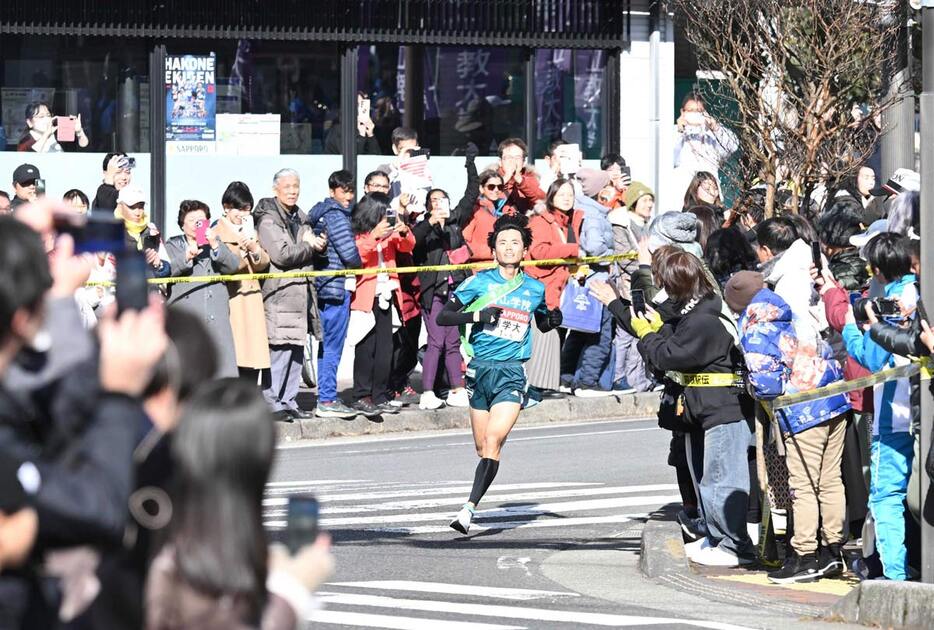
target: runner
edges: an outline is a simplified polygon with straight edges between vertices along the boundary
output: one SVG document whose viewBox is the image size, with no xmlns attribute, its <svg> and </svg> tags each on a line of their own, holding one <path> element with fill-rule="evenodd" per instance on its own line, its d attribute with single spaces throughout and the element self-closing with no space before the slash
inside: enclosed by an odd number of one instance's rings
<svg viewBox="0 0 934 630">
<path fill-rule="evenodd" d="M 522 273 L 520 265 L 532 241 L 526 218 L 520 215 L 505 215 L 498 218 L 487 241 L 498 267 L 477 274 L 462 283 L 437 318 L 438 325 L 447 326 L 472 324 L 467 351 L 472 358 L 467 369 L 466 385 L 470 402 L 470 417 L 477 453 L 480 458 L 470 497 L 450 526 L 457 531 L 467 534 L 477 505 L 497 474 L 502 446 L 517 419 L 526 395 L 527 384 L 523 364 L 531 356 L 532 340 L 530 325 L 533 313 L 538 327 L 544 333 L 561 325 L 561 310 L 548 310 L 545 304 L 545 287 L 541 282 Z"/>
</svg>

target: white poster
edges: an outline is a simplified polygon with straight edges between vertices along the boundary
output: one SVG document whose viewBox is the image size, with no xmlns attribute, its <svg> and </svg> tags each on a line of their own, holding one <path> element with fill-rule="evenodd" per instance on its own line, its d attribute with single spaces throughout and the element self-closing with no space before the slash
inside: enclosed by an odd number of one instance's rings
<svg viewBox="0 0 934 630">
<path fill-rule="evenodd" d="M 280 155 L 280 124 L 281 116 L 277 114 L 218 114 L 216 120 L 217 130 L 216 151 L 219 155 L 276 156 Z"/>
</svg>

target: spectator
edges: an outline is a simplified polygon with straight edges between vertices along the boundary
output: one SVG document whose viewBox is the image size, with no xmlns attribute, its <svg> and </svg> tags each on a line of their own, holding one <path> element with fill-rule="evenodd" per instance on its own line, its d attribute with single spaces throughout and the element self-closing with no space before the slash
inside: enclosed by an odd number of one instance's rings
<svg viewBox="0 0 934 630">
<path fill-rule="evenodd" d="M 26 130 L 18 145 L 17 150 L 22 152 L 29 151 L 40 153 L 61 153 L 63 149 L 56 139 L 58 117 L 52 116 L 48 104 L 44 102 L 31 102 L 26 106 L 25 113 Z M 82 127 L 80 113 L 75 119 L 74 130 L 78 147 L 85 148 L 89 145 L 89 140 Z"/>
<path fill-rule="evenodd" d="M 351 319 L 358 321 L 353 327 L 358 338 L 355 347 L 354 370 L 354 409 L 365 416 L 372 417 L 395 411 L 388 404 L 391 399 L 388 383 L 392 367 L 392 353 L 391 349 L 393 309 L 399 309 L 401 302 L 399 279 L 396 274 L 366 274 L 359 277 L 351 305 L 352 313 Z M 363 268 L 395 267 L 396 252 L 411 253 L 416 242 L 406 223 L 396 220 L 393 225 L 387 217 L 390 201 L 386 195 L 375 193 L 362 198 L 352 212 L 352 226 Z"/>
<path fill-rule="evenodd" d="M 574 257 L 579 256 L 581 227 L 584 213 L 574 208 L 575 198 L 574 188 L 570 180 L 559 178 L 550 186 L 545 203 L 545 209 L 531 218 L 529 225 L 533 239 L 529 253 L 531 260 L 539 260 Z M 557 391 L 560 385 L 560 340 L 557 329 L 543 334 L 533 325 L 533 339 L 532 354 L 527 367 L 529 385 L 536 395 L 548 398 L 562 396 Z M 567 265 L 526 267 L 526 274 L 544 283 L 546 292 L 546 303 L 549 309 L 559 309 L 562 293 L 570 275 Z"/>
<path fill-rule="evenodd" d="M 869 275 L 866 269 L 865 261 L 860 258 L 858 249 L 849 242 L 851 238 L 863 232 L 859 218 L 847 212 L 834 212 L 822 216 L 819 223 L 820 242 L 824 253 L 828 258 L 828 263 L 831 271 L 842 287 L 849 291 L 862 291 L 868 285 Z"/>
<path fill-rule="evenodd" d="M 13 178 L 14 197 L 11 202 L 11 210 L 15 211 L 20 205 L 36 201 L 45 192 L 38 189 L 38 185 L 41 180 L 41 176 L 38 168 L 31 164 L 25 163 L 18 166 L 13 173 Z"/>
<path fill-rule="evenodd" d="M 258 381 L 260 371 L 270 367 L 269 350 L 260 282 L 255 279 L 226 282 L 229 299 L 230 321 L 237 367 L 241 377 L 253 383 Z M 238 256 L 240 263 L 236 273 L 249 274 L 266 272 L 270 264 L 269 255 L 263 250 L 256 237 L 256 232 L 251 214 L 254 202 L 251 192 L 244 182 L 235 181 L 230 183 L 222 196 L 222 217 L 212 226 L 217 235 L 228 248 Z"/>
<path fill-rule="evenodd" d="M 89 209 L 89 201 L 87 196 L 79 189 L 70 189 L 64 193 L 63 200 L 67 205 L 73 208 L 78 213 L 84 215 L 88 213 Z"/>
<path fill-rule="evenodd" d="M 906 193 L 920 192 L 921 187 L 920 174 L 910 169 L 904 168 L 898 168 L 893 174 L 883 185 L 870 191 L 872 195 L 882 199 L 883 209 L 881 218 L 888 216 L 890 212 L 889 206 L 900 196 Z M 867 226 L 874 220 L 878 220 L 873 213 L 868 213 L 861 222 Z"/>
<path fill-rule="evenodd" d="M 507 204 L 515 208 L 517 212 L 524 214 L 533 208 L 536 202 L 546 197 L 533 170 L 526 167 L 526 161 L 528 157 L 528 149 L 525 143 L 519 138 L 508 138 L 500 143 L 498 150 L 500 159 L 499 172 L 501 176 Z"/>
<path fill-rule="evenodd" d="M 781 584 L 813 581 L 821 577 L 835 577 L 845 570 L 842 553 L 846 502 L 840 467 L 850 404 L 845 394 L 838 395 L 781 409 L 775 413 L 784 441 L 789 485 L 791 489 L 794 534 L 790 541 L 793 553 L 788 556 L 782 568 L 767 575 L 770 581 Z M 745 271 L 737 274 L 726 285 L 725 294 L 732 311 L 742 313 L 740 321 L 741 342 L 745 355 L 750 386 L 758 399 L 764 400 L 830 385 L 843 379 L 843 373 L 828 344 L 799 322 L 808 316 L 796 314 L 786 300 L 765 287 L 762 274 Z M 785 262 L 796 254 L 796 248 L 785 252 Z M 764 234 L 764 242 L 774 242 L 771 234 Z M 822 545 L 818 548 L 818 527 L 819 523 Z M 766 221 L 763 232 L 770 230 Z"/>
<path fill-rule="evenodd" d="M 388 384 L 390 397 L 388 405 L 397 409 L 420 401 L 419 395 L 410 384 L 410 376 L 418 364 L 419 341 L 422 321 L 419 303 L 419 281 L 416 274 L 404 274 L 399 277 L 400 290 L 397 295 L 399 302 L 400 327 L 394 329 L 393 338 L 392 364 Z M 391 202 L 399 205 L 397 221 L 405 223 L 409 228 L 422 222 L 420 217 L 424 210 L 423 201 L 413 193 L 402 195 Z M 415 266 L 411 252 L 396 250 L 396 266 L 403 267 Z M 428 198 L 430 187 L 424 190 L 424 199 Z"/>
<path fill-rule="evenodd" d="M 909 378 L 904 378 L 874 386 L 874 417 L 871 449 L 872 471 L 869 506 L 875 522 L 876 546 L 881 558 L 885 578 L 892 580 L 907 580 L 907 555 L 905 543 L 905 519 L 904 502 L 912 463 L 914 440 L 911 433 L 911 407 Z M 865 255 L 875 279 L 884 289 L 884 297 L 899 301 L 903 312 L 913 312 L 918 302 L 915 276 L 911 272 L 911 259 L 905 238 L 893 233 L 884 233 L 872 239 L 866 247 Z M 857 326 L 855 317 L 850 306 L 843 334 L 848 353 L 871 372 L 908 363 L 908 359 L 882 348 L 871 338 L 871 331 L 862 332 Z M 897 319 L 911 320 L 910 316 Z"/>
<path fill-rule="evenodd" d="M 503 177 L 497 170 L 488 169 L 479 175 L 479 195 L 463 230 L 463 235 L 470 252 L 471 261 L 490 261 L 494 258 L 487 243 L 488 237 L 492 230 L 496 219 L 504 214 L 518 214 L 516 207 L 508 204 Z"/>
<path fill-rule="evenodd" d="M 356 414 L 339 399 L 337 389 L 337 374 L 347 333 L 350 317 L 351 291 L 346 286 L 356 286 L 357 277 L 336 275 L 315 278 L 315 284 L 324 340 L 319 350 L 317 379 L 318 385 L 318 399 L 315 413 L 317 417 L 353 418 Z M 330 174 L 328 186 L 331 195 L 313 207 L 308 214 L 308 223 L 315 234 L 327 234 L 328 242 L 324 255 L 315 259 L 315 269 L 339 270 L 360 268 L 361 263 L 350 222 L 352 202 L 355 188 L 352 174 L 344 169 Z M 388 191 L 388 178 L 385 185 Z"/>
<path fill-rule="evenodd" d="M 466 271 L 443 272 L 424 271 L 418 274 L 421 308 L 426 317 L 427 346 L 422 361 L 422 391 L 418 408 L 430 410 L 439 408 L 446 404 L 456 407 L 468 407 L 468 402 L 464 382 L 459 333 L 457 327 L 443 327 L 436 324 L 437 317 L 461 282 L 471 275 Z M 475 163 L 477 145 L 469 144 L 466 150 L 465 168 L 467 172 L 467 184 L 462 197 L 454 208 L 450 209 L 450 199 L 444 190 L 434 189 L 429 192 L 426 202 L 429 214 L 426 220 L 415 225 L 412 230 L 415 239 L 414 262 L 420 266 L 427 266 L 465 263 L 471 256 L 462 231 L 470 219 L 476 202 L 479 179 Z M 446 399 L 440 398 L 435 390 L 442 358 L 450 391 Z"/>
<path fill-rule="evenodd" d="M 308 593 L 322 583 L 334 568 L 327 536 L 322 534 L 291 559 L 285 552 L 269 550 L 263 523 L 262 504 L 275 450 L 275 436 L 268 407 L 252 386 L 241 380 L 223 380 L 207 385 L 193 397 L 179 422 L 171 451 L 177 474 L 171 501 L 174 507 L 169 539 L 150 567 L 146 588 L 146 628 L 150 630 L 173 630 L 193 627 L 294 629 L 311 613 Z"/>
<path fill-rule="evenodd" d="M 383 193 L 388 195 L 390 191 L 390 185 L 389 176 L 383 171 L 377 170 L 369 173 L 364 180 L 364 194 L 367 194 L 375 192 Z"/>
<path fill-rule="evenodd" d="M 716 177 L 707 171 L 698 171 L 691 180 L 684 197 L 683 212 L 699 206 L 705 206 L 713 209 L 718 219 L 718 223 L 722 222 L 724 211 L 721 199 L 719 183 Z"/>
<path fill-rule="evenodd" d="M 637 237 L 641 240 L 640 232 L 644 233 L 653 215 L 655 206 L 655 197 L 654 193 L 648 186 L 641 182 L 635 181 L 629 187 L 626 192 L 625 199 L 625 204 L 630 214 L 630 224 Z"/>
<path fill-rule="evenodd" d="M 0 190 L 0 215 L 7 214 L 11 213 L 11 202 L 9 194 L 7 192 Z"/>
<path fill-rule="evenodd" d="M 360 109 L 360 105 L 363 100 L 369 101 L 368 97 L 362 92 L 358 92 L 357 97 L 358 108 L 357 125 L 357 132 L 355 137 L 356 151 L 357 155 L 381 155 L 379 144 L 374 136 L 375 125 L 368 111 L 365 115 Z M 338 155 L 343 153 L 341 118 L 337 116 L 332 123 L 325 138 L 325 149 L 324 153 Z"/>
<path fill-rule="evenodd" d="M 617 199 L 622 200 L 628 187 L 632 182 L 630 171 L 625 160 L 621 155 L 614 153 L 608 153 L 601 158 L 600 169 L 607 172 L 610 176 L 611 182 L 617 194 Z"/>
<path fill-rule="evenodd" d="M 177 223 L 183 233 L 168 240 L 165 246 L 169 257 L 172 277 L 229 275 L 239 271 L 241 260 L 239 254 L 229 248 L 216 230 L 209 227 L 210 209 L 205 203 L 195 200 L 185 200 L 180 205 Z M 224 285 L 214 282 L 189 282 L 169 285 L 168 303 L 199 315 L 212 336 L 219 351 L 219 369 L 217 375 L 205 375 L 209 378 L 214 377 L 238 376 L 237 360 L 230 318 L 229 296 Z M 199 242 L 199 230 L 204 230 L 205 243 Z"/>
<path fill-rule="evenodd" d="M 717 216 L 714 209 L 710 206 L 706 205 L 691 206 L 687 211 L 697 217 L 697 226 L 695 240 L 700 246 L 702 250 L 706 249 L 707 242 L 711 233 L 717 229 L 722 222 Z"/>
<path fill-rule="evenodd" d="M 706 244 L 704 258 L 711 272 L 721 289 L 733 274 L 744 270 L 753 271 L 757 269 L 759 263 L 756 253 L 740 226 L 734 225 L 727 228 L 717 229 L 710 234 Z"/>
<path fill-rule="evenodd" d="M 572 178 L 575 173 L 566 173 L 562 172 L 562 164 L 561 155 L 563 150 L 560 148 L 570 144 L 562 138 L 556 138 L 549 143 L 545 151 L 543 160 L 548 169 L 543 173 L 539 183 L 540 187 L 543 186 L 546 190 L 558 177 Z"/>
<path fill-rule="evenodd" d="M 308 314 L 314 303 L 309 303 L 309 295 L 314 285 L 307 279 L 274 278 L 263 281 L 262 287 L 267 333 L 270 346 L 270 369 L 262 374 L 264 396 L 273 409 L 278 420 L 289 422 L 305 417 L 296 402 L 301 374 L 301 366 L 311 320 L 312 326 L 320 326 L 319 319 Z M 299 173 L 291 169 L 282 169 L 272 178 L 275 197 L 260 199 L 254 214 L 260 246 L 270 255 L 270 272 L 310 270 L 316 252 L 323 252 L 327 246 L 327 234 L 317 235 L 306 225 L 306 215 L 297 206 L 300 189 Z M 321 337 L 320 330 L 315 335 Z"/>
<path fill-rule="evenodd" d="M 123 187 L 119 193 L 117 206 L 114 212 L 114 217 L 124 222 L 126 245 L 128 249 L 142 251 L 146 259 L 147 264 L 151 267 L 153 275 L 157 277 L 168 277 L 172 271 L 168 258 L 168 254 L 162 244 L 161 234 L 155 224 L 149 222 L 145 207 L 146 203 L 142 190 L 134 186 Z"/>
<path fill-rule="evenodd" d="M 696 172 L 705 171 L 718 180 L 720 166 L 737 150 L 739 143 L 734 133 L 707 113 L 703 98 L 697 93 L 692 91 L 685 95 L 676 124 L 674 147 L 674 167 L 682 173 L 678 178 L 687 184 Z"/>
<path fill-rule="evenodd" d="M 132 164 L 125 153 L 107 153 L 102 163 L 103 181 L 98 188 L 92 206 L 92 210 L 112 211 L 117 207 L 119 191 L 128 186 L 132 177 Z"/>
</svg>

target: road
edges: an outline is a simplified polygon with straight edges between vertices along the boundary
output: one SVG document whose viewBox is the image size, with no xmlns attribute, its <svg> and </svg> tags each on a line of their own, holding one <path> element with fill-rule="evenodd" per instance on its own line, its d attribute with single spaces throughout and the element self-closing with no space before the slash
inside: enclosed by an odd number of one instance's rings
<svg viewBox="0 0 934 630">
<path fill-rule="evenodd" d="M 669 434 L 657 428 L 654 419 L 521 428 L 521 420 L 505 447 L 499 474 L 482 503 L 468 537 L 447 527 L 469 492 L 477 459 L 470 434 L 460 431 L 331 440 L 281 447 L 264 509 L 266 526 L 274 531 L 284 526 L 286 497 L 291 492 L 316 492 L 323 505 L 322 526 L 332 532 L 338 571 L 319 593 L 322 607 L 312 618 L 315 628 L 362 627 L 414 630 L 461 629 L 641 627 L 730 629 L 744 627 L 798 627 L 793 619 L 778 619 L 677 592 L 644 579 L 637 569 L 642 524 L 653 512 L 680 502 L 672 471 L 666 464 Z"/>
</svg>

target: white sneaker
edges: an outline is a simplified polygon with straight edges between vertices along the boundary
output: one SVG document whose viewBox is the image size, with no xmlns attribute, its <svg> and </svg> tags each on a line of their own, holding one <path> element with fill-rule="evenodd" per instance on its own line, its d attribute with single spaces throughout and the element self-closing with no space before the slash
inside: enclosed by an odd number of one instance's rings
<svg viewBox="0 0 934 630">
<path fill-rule="evenodd" d="M 469 406 L 469 400 L 466 389 L 462 388 L 451 392 L 447 397 L 446 402 L 448 406 L 461 408 L 465 408 Z"/>
<path fill-rule="evenodd" d="M 758 523 L 747 523 L 747 529 L 749 536 L 752 541 L 753 545 L 758 546 L 759 542 L 760 524 Z"/>
<path fill-rule="evenodd" d="M 688 559 L 691 559 L 701 551 L 712 547 L 708 538 L 705 537 L 695 541 L 684 545 L 685 553 Z"/>
<path fill-rule="evenodd" d="M 566 394 L 572 394 L 573 392 L 572 388 L 566 385 L 559 385 L 558 390 L 560 392 Z"/>
<path fill-rule="evenodd" d="M 574 396 L 582 398 L 595 398 L 612 396 L 615 392 L 594 388 L 578 388 L 574 390 Z"/>
<path fill-rule="evenodd" d="M 435 410 L 444 406 L 445 404 L 444 400 L 440 399 L 433 391 L 429 390 L 424 392 L 420 395 L 419 409 L 424 410 Z"/>
<path fill-rule="evenodd" d="M 739 557 L 734 553 L 719 546 L 715 547 L 709 547 L 701 550 L 692 557 L 691 561 L 704 566 L 723 567 L 738 567 L 743 565 L 752 564 L 755 560 Z"/>
<path fill-rule="evenodd" d="M 451 528 L 465 535 L 468 533 L 472 520 L 475 511 L 469 505 L 465 504 L 454 519 L 450 524 Z"/>
</svg>

